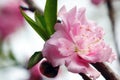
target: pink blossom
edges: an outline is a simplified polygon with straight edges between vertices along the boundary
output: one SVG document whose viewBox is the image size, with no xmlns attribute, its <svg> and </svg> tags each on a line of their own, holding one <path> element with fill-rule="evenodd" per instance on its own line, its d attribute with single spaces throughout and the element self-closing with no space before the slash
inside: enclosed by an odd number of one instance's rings
<svg viewBox="0 0 120 80">
<path fill-rule="evenodd" d="M 92 3 L 96 5 L 98 5 L 106 0 L 91 0 Z"/>
<path fill-rule="evenodd" d="M 19 5 L 20 5 L 19 1 L 15 0 L 9 0 L 11 1 L 7 1 L 9 2 L 7 3 L 3 6 L 0 7 L 0 38 L 2 38 L 2 39 L 6 37 L 13 32 L 17 30 L 15 29 L 17 29 L 21 26 L 23 25 L 24 21 L 22 16 L 20 12 Z"/>
<path fill-rule="evenodd" d="M 85 10 L 86 9 L 82 8 L 78 10 L 77 11 L 76 7 L 67 12 L 65 8 L 66 7 L 62 7 L 58 15 L 62 20 L 62 22 L 60 23 L 56 23 L 55 25 L 55 29 L 56 31 L 51 37 L 45 44 L 42 53 L 43 51 L 43 55 L 54 67 L 65 64 L 65 65 L 69 71 L 76 73 L 82 73 L 89 74 L 91 77 L 96 78 L 99 76 L 99 72 L 98 72 L 94 69 L 93 69 L 89 63 L 104 62 L 112 62 L 115 58 L 115 54 L 113 54 L 112 49 L 107 45 L 105 43 L 103 39 L 103 35 L 104 35 L 103 29 L 96 24 L 92 22 L 87 20 L 85 16 Z"/>
</svg>

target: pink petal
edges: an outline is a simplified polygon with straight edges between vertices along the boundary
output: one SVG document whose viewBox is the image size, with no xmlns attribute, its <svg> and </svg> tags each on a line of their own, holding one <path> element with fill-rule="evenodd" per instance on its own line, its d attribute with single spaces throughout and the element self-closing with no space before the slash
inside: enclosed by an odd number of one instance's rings
<svg viewBox="0 0 120 80">
<path fill-rule="evenodd" d="M 44 57 L 47 58 L 48 61 L 55 67 L 61 65 L 65 63 L 65 57 L 60 54 L 59 53 L 58 48 L 56 46 L 52 45 L 46 43 L 45 46 L 45 47 L 42 51 Z"/>
<path fill-rule="evenodd" d="M 88 22 L 86 18 L 85 13 L 86 9 L 84 8 L 80 8 L 76 16 L 80 22 L 82 26 L 83 25 L 88 23 Z"/>
<path fill-rule="evenodd" d="M 75 73 L 84 73 L 90 75 L 90 77 L 94 79 L 95 80 L 96 80 L 96 77 L 97 79 L 100 75 L 100 73 L 96 70 L 91 67 L 88 63 L 88 62 L 84 60 L 79 57 L 74 55 L 70 62 L 67 63 L 69 64 L 66 64 L 68 70 Z"/>
<path fill-rule="evenodd" d="M 65 5 L 61 8 L 60 9 L 58 15 L 58 16 L 62 17 L 60 16 L 65 14 L 67 10 L 66 11 Z"/>
</svg>

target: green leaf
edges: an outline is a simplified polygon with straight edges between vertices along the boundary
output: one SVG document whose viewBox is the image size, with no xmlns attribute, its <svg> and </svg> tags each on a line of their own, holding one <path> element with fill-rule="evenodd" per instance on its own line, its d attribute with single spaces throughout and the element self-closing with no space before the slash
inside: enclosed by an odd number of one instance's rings
<svg viewBox="0 0 120 80">
<path fill-rule="evenodd" d="M 47 0 L 44 13 L 45 20 L 47 25 L 47 29 L 50 35 L 54 33 L 54 26 L 57 20 L 57 0 Z"/>
<path fill-rule="evenodd" d="M 31 57 L 29 60 L 28 65 L 28 69 L 32 68 L 34 65 L 35 65 L 43 58 L 42 53 L 43 52 L 35 52 Z"/>
<path fill-rule="evenodd" d="M 41 36 L 44 41 L 45 39 L 45 41 L 49 39 L 49 36 L 43 28 L 39 27 L 37 23 L 34 21 L 28 16 L 26 15 L 28 14 L 24 13 L 21 9 L 22 16 L 23 15 L 26 20 L 37 33 Z"/>
<path fill-rule="evenodd" d="M 37 11 L 35 11 L 35 19 L 37 24 L 41 27 L 46 30 L 46 23 L 43 15 L 42 15 Z"/>
<path fill-rule="evenodd" d="M 13 51 L 9 51 L 9 55 L 8 55 L 10 59 L 11 59 L 15 61 L 16 61 L 16 59 L 13 53 L 11 52 Z"/>
<path fill-rule="evenodd" d="M 46 23 L 43 15 L 42 15 L 37 11 L 35 11 L 35 20 L 39 27 L 45 31 L 49 38 L 47 39 L 49 39 L 51 35 L 50 36 L 47 30 Z"/>
</svg>

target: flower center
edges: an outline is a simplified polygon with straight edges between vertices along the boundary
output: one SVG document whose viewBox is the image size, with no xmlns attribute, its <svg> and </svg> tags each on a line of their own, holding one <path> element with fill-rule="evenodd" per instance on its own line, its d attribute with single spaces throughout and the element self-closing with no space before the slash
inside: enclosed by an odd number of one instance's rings
<svg viewBox="0 0 120 80">
<path fill-rule="evenodd" d="M 74 51 L 75 53 L 80 54 L 84 54 L 88 53 L 91 49 L 93 49 L 96 44 L 97 46 L 97 42 L 98 44 L 101 40 L 102 39 L 98 39 L 88 44 L 86 45 L 88 46 L 83 46 L 85 47 L 81 49 L 77 46 L 75 46 Z"/>
<path fill-rule="evenodd" d="M 83 54 L 88 52 L 90 50 L 86 48 L 87 49 L 78 49 L 78 47 L 75 47 L 74 52 L 77 53 L 82 53 Z"/>
</svg>

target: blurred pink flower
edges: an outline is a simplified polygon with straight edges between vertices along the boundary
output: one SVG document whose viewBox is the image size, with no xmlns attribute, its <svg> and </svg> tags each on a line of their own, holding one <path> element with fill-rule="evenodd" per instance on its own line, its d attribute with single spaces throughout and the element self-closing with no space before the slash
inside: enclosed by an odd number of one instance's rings
<svg viewBox="0 0 120 80">
<path fill-rule="evenodd" d="M 96 5 L 98 5 L 106 0 L 91 0 L 92 3 Z"/>
<path fill-rule="evenodd" d="M 62 7 L 58 15 L 62 20 L 62 22 L 60 23 L 56 23 L 55 28 L 56 31 L 51 37 L 45 44 L 42 53 L 43 51 L 43 55 L 54 67 L 60 65 L 65 64 L 65 65 L 69 71 L 76 73 L 85 73 L 90 74 L 91 77 L 95 78 L 99 76 L 99 72 L 98 72 L 92 68 L 89 64 L 89 63 L 104 62 L 112 62 L 115 58 L 115 54 L 112 53 L 112 49 L 107 45 L 104 43 L 103 36 L 104 34 L 103 29 L 94 23 L 90 21 L 87 20 L 85 16 L 85 10 L 86 9 L 82 8 L 78 10 L 77 11 L 76 7 L 67 12 L 66 11 L 65 7 Z"/>
<path fill-rule="evenodd" d="M 30 71 L 30 76 L 29 80 L 42 80 L 42 78 L 39 72 L 39 63 L 37 64 L 32 68 L 28 71 Z"/>
<path fill-rule="evenodd" d="M 17 30 L 15 29 L 17 29 L 21 26 L 23 25 L 24 21 L 22 16 L 20 12 L 19 5 L 20 5 L 20 1 L 14 0 L 10 0 L 12 1 L 8 1 L 8 3 L 7 3 L 3 6 L 0 7 L 0 38 L 4 39 L 6 37 L 13 32 Z"/>
</svg>

